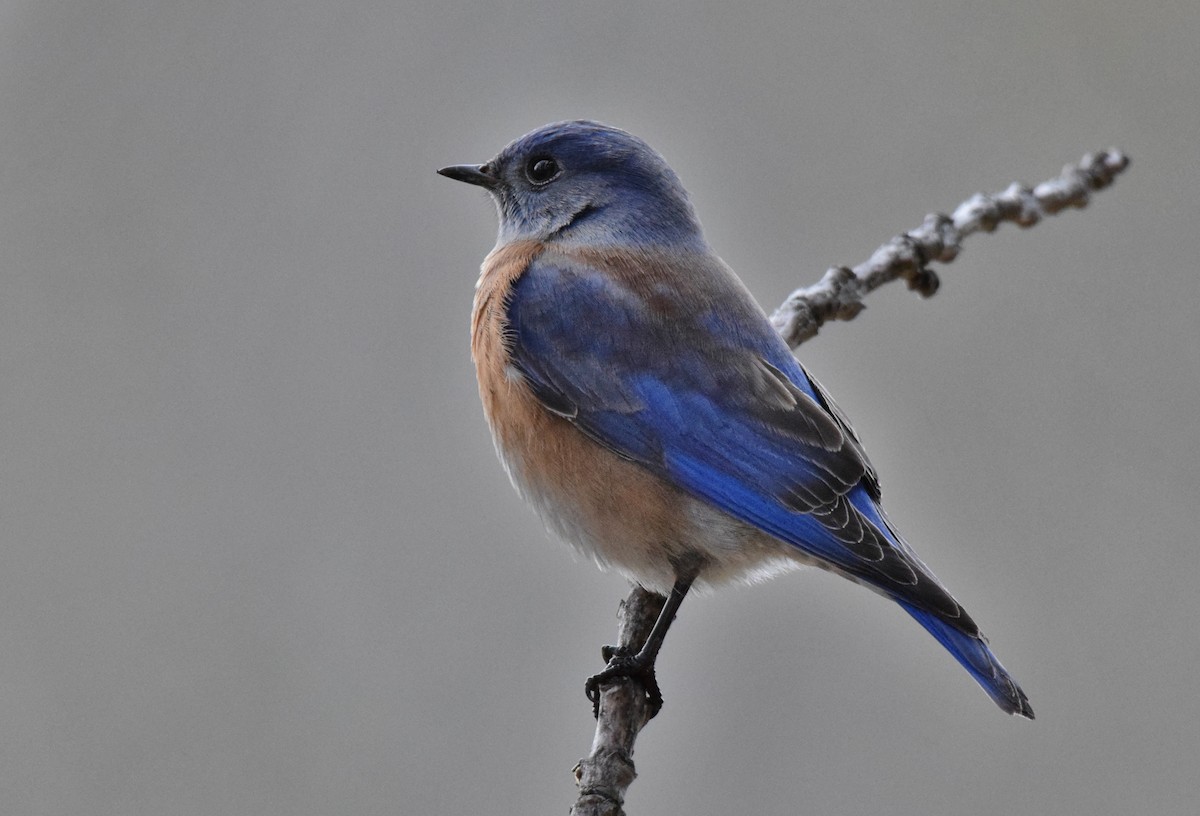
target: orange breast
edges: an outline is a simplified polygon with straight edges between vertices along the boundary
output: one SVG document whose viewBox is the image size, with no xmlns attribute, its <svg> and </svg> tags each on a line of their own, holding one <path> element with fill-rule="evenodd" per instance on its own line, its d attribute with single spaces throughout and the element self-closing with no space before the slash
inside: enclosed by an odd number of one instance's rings
<svg viewBox="0 0 1200 816">
<path fill-rule="evenodd" d="M 505 339 L 507 301 L 512 285 L 544 247 L 536 242 L 519 242 L 497 248 L 486 258 L 477 288 L 472 323 L 472 348 L 483 406 L 498 452 L 515 486 L 555 531 L 603 566 L 613 566 L 647 585 L 669 589 L 673 580 L 672 558 L 683 554 L 694 520 L 687 517 L 692 500 L 640 466 L 619 457 L 591 440 L 566 420 L 544 409 L 518 373 L 512 369 Z"/>
</svg>

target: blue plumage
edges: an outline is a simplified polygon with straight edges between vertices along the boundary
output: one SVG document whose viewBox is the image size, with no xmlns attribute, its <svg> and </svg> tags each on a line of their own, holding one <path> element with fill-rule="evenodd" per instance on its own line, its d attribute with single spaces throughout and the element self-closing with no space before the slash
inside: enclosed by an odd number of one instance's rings
<svg viewBox="0 0 1200 816">
<path fill-rule="evenodd" d="M 993 655 L 974 622 L 896 532 L 881 510 L 878 480 L 852 428 L 820 386 L 805 372 L 735 275 L 709 249 L 681 184 L 662 158 L 631 135 L 591 122 L 551 125 L 511 145 L 480 168 L 450 168 L 447 174 L 490 188 L 501 213 L 500 247 L 530 241 L 529 260 L 503 298 L 502 333 L 507 363 L 543 409 L 570 424 L 606 452 L 637 464 L 673 489 L 717 509 L 748 530 L 762 531 L 806 558 L 891 597 L 938 640 L 1005 711 L 1033 717 L 1027 698 Z M 729 541 L 697 549 L 700 565 Z M 685 593 L 695 573 L 677 582 Z"/>
<path fill-rule="evenodd" d="M 565 258 L 541 257 L 515 285 L 508 307 L 512 360 L 537 394 L 601 444 L 646 466 L 666 480 L 819 559 L 893 599 L 931 632 L 1006 711 L 1030 713 L 1027 700 L 988 648 L 973 621 L 894 532 L 881 513 L 873 472 L 850 432 L 822 403 L 823 396 L 764 319 L 747 319 L 758 307 L 746 302 L 738 286 L 729 286 L 715 302 L 723 309 L 719 332 L 708 313 L 699 316 L 682 308 L 666 322 L 633 287 L 622 286 L 614 277 Z M 776 370 L 806 398 L 774 423 L 761 410 L 761 394 L 755 390 L 756 360 L 777 362 Z M 783 499 L 798 490 L 819 506 L 800 513 Z M 819 428 L 809 436 L 797 435 L 791 426 L 806 419 Z M 836 449 L 821 443 L 820 429 L 840 435 Z M 842 509 L 835 519 L 812 511 L 832 506 Z M 741 331 L 727 331 L 736 320 Z"/>
</svg>

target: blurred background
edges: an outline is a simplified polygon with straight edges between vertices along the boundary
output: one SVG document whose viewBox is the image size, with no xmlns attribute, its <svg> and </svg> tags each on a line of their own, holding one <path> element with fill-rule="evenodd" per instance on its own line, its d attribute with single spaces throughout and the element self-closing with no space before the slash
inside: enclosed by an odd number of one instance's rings
<svg viewBox="0 0 1200 816">
<path fill-rule="evenodd" d="M 1198 553 L 1200 347 L 1197 330 L 1200 175 L 1200 6 L 1193 2 L 965 2 L 665 3 L 157 2 L 0 2 L 0 790 L 0 811 L 13 814 L 565 813 L 576 795 L 570 770 L 593 736 L 583 679 L 597 669 L 627 585 L 551 542 L 505 481 L 481 414 L 468 352 L 469 307 L 478 264 L 493 242 L 496 216 L 485 194 L 434 175 L 443 164 L 486 161 L 508 141 L 550 120 L 589 116 L 632 130 L 663 152 L 689 187 L 711 242 L 769 310 L 831 265 L 858 263 L 883 241 L 976 192 L 1048 179 L 1089 150 L 1119 145 L 1134 165 L 1086 210 L 972 239 L 928 302 L 895 285 L 874 294 L 857 321 L 827 326 L 800 354 L 853 418 L 882 477 L 885 501 L 900 529 L 974 615 L 1034 702 L 1036 722 L 1005 718 L 944 651 L 900 610 L 856 586 L 811 571 L 686 602 L 659 664 L 667 706 L 639 739 L 628 813 L 1194 814 L 1200 741 Z"/>
</svg>

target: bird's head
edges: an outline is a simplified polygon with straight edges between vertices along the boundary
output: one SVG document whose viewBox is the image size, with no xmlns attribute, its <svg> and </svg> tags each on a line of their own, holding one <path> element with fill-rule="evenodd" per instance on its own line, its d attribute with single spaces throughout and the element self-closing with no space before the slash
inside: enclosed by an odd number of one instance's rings
<svg viewBox="0 0 1200 816">
<path fill-rule="evenodd" d="M 665 160 L 642 140 L 622 130 L 592 121 L 576 120 L 546 125 L 512 142 L 487 164 L 446 166 L 437 172 L 447 177 L 486 188 L 496 202 L 500 218 L 499 243 L 521 240 L 558 241 L 605 246 L 683 246 L 700 249 L 706 247 L 700 226 L 681 182 Z"/>
</svg>

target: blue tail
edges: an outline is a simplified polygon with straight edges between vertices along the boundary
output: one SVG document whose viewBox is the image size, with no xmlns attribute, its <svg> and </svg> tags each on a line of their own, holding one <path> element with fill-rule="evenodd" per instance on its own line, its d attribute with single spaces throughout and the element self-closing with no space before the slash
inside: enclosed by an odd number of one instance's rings
<svg viewBox="0 0 1200 816">
<path fill-rule="evenodd" d="M 1030 719 L 1034 719 L 1034 713 L 1024 692 L 997 659 L 983 639 L 965 634 L 929 613 L 901 601 L 896 602 L 915 619 L 944 646 L 1004 711 Z"/>
</svg>

